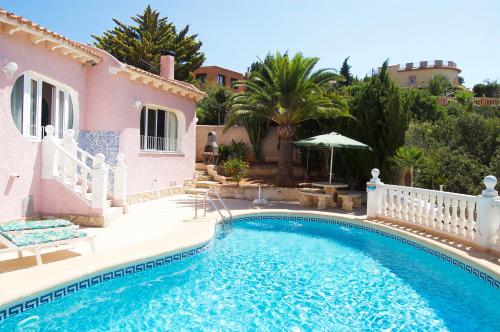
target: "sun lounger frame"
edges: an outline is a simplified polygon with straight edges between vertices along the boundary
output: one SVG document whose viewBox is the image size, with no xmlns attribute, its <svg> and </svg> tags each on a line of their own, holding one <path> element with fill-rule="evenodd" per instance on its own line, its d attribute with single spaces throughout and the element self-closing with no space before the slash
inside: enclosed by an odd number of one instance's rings
<svg viewBox="0 0 500 332">
<path fill-rule="evenodd" d="M 8 247 L 4 249 L 0 249 L 0 254 L 15 251 L 17 251 L 19 259 L 23 257 L 22 250 L 33 252 L 36 258 L 37 265 L 43 264 L 41 256 L 41 250 L 51 248 L 53 248 L 64 245 L 73 245 L 78 242 L 87 241 L 91 247 L 93 253 L 95 249 L 94 235 L 87 235 L 87 236 L 68 239 L 37 244 L 30 245 L 24 246 L 18 246 L 0 234 L 0 243 Z"/>
</svg>

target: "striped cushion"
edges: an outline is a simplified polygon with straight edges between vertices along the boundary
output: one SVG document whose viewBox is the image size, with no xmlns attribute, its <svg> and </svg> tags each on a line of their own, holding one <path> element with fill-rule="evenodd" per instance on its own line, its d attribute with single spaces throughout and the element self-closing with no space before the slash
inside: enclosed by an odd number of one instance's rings
<svg viewBox="0 0 500 332">
<path fill-rule="evenodd" d="M 64 229 L 59 231 L 53 230 L 33 232 L 0 232 L 0 234 L 19 247 L 38 244 L 48 243 L 58 241 L 66 240 L 88 236 L 85 232 L 73 229 Z"/>
<path fill-rule="evenodd" d="M 62 219 L 53 219 L 49 220 L 25 221 L 11 221 L 0 225 L 0 231 L 6 232 L 17 231 L 43 229 L 62 227 L 67 227 L 73 225 L 70 221 Z"/>
</svg>

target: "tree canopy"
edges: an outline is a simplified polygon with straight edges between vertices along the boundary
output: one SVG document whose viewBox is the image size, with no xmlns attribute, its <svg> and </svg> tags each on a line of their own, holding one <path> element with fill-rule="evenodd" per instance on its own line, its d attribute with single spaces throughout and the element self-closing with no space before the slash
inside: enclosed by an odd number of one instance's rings
<svg viewBox="0 0 500 332">
<path fill-rule="evenodd" d="M 197 39 L 197 34 L 189 35 L 189 25 L 179 29 L 165 17 L 160 17 L 160 13 L 148 5 L 143 13 L 131 18 L 135 24 L 128 25 L 116 19 L 112 19 L 116 25 L 113 29 L 104 32 L 102 36 L 93 35 L 96 46 L 110 53 L 120 61 L 159 75 L 159 69 L 161 50 L 166 49 L 175 52 L 175 78 L 179 80 L 188 80 L 191 73 L 202 65 L 205 60 L 205 55 L 200 50 L 203 43 Z"/>
<path fill-rule="evenodd" d="M 342 65 L 339 73 L 341 74 L 344 79 L 344 80 L 342 83 L 342 84 L 347 86 L 352 84 L 354 79 L 350 71 L 351 67 L 348 63 L 349 57 L 347 57 L 344 61 Z"/>
<path fill-rule="evenodd" d="M 338 78 L 338 74 L 332 70 L 326 69 L 314 70 L 319 59 L 306 57 L 299 53 L 291 56 L 277 52 L 259 65 L 262 69 L 251 72 L 248 80 L 237 83 L 245 87 L 245 91 L 235 95 L 230 115 L 231 122 L 253 115 L 270 120 L 277 125 L 277 132 L 280 139 L 279 166 L 276 179 L 277 185 L 290 185 L 293 178 L 292 168 L 293 152 L 292 144 L 296 125 L 309 119 L 328 116 L 332 117 L 346 114 L 345 104 L 341 104 L 341 98 L 334 98 L 328 89 Z"/>
<path fill-rule="evenodd" d="M 483 83 L 482 83 L 474 85 L 473 90 L 475 96 L 477 97 L 481 97 L 500 98 L 500 84 L 496 81 L 491 81 L 487 80 Z"/>
<path fill-rule="evenodd" d="M 199 119 L 198 124 L 203 125 L 224 125 L 230 109 L 232 93 L 228 88 L 211 82 L 204 84 L 202 88 L 207 95 L 205 98 L 198 102 L 197 107 L 197 118 Z"/>
</svg>

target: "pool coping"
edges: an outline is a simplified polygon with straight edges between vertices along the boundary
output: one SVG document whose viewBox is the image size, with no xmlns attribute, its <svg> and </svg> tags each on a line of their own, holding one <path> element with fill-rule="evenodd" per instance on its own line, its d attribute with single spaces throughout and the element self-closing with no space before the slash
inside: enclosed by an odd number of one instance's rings
<svg viewBox="0 0 500 332">
<path fill-rule="evenodd" d="M 167 250 L 166 246 L 159 245 L 153 250 L 147 250 L 141 252 L 145 245 L 135 245 L 135 255 L 125 257 L 119 262 L 111 260 L 105 265 L 106 258 L 100 260 L 101 264 L 91 265 L 86 270 L 68 274 L 64 274 L 63 278 L 55 279 L 45 283 L 34 285 L 24 291 L 17 290 L 6 297 L 2 296 L 0 300 L 0 322 L 7 318 L 73 293 L 79 290 L 113 279 L 191 257 L 207 249 L 214 237 L 217 225 L 229 223 L 229 219 L 215 218 L 209 218 L 202 223 L 207 223 L 208 229 L 197 241 L 191 241 L 178 248 Z M 309 218 L 313 221 L 326 220 L 334 224 L 356 227 L 375 232 L 395 239 L 418 248 L 436 256 L 487 282 L 495 288 L 500 288 L 500 266 L 482 259 L 471 257 L 462 251 L 448 245 L 408 231 L 389 226 L 377 221 L 367 220 L 363 217 L 345 216 L 329 212 L 305 211 L 294 211 L 279 209 L 264 209 L 260 210 L 241 210 L 234 214 L 234 219 L 241 219 L 247 217 L 278 217 L 282 216 L 286 217 Z M 75 257 L 74 260 L 85 260 L 88 256 Z M 64 261 L 53 263 L 63 265 Z M 102 256 L 106 256 L 106 253 L 98 253 Z"/>
</svg>

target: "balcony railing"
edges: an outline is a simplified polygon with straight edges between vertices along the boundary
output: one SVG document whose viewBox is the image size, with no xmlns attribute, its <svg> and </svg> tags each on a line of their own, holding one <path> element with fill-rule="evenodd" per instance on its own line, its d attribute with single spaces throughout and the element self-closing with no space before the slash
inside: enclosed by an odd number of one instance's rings
<svg viewBox="0 0 500 332">
<path fill-rule="evenodd" d="M 146 151 L 151 151 L 174 152 L 179 152 L 178 145 L 178 139 L 165 137 L 148 136 L 140 135 L 140 149 Z"/>
</svg>

